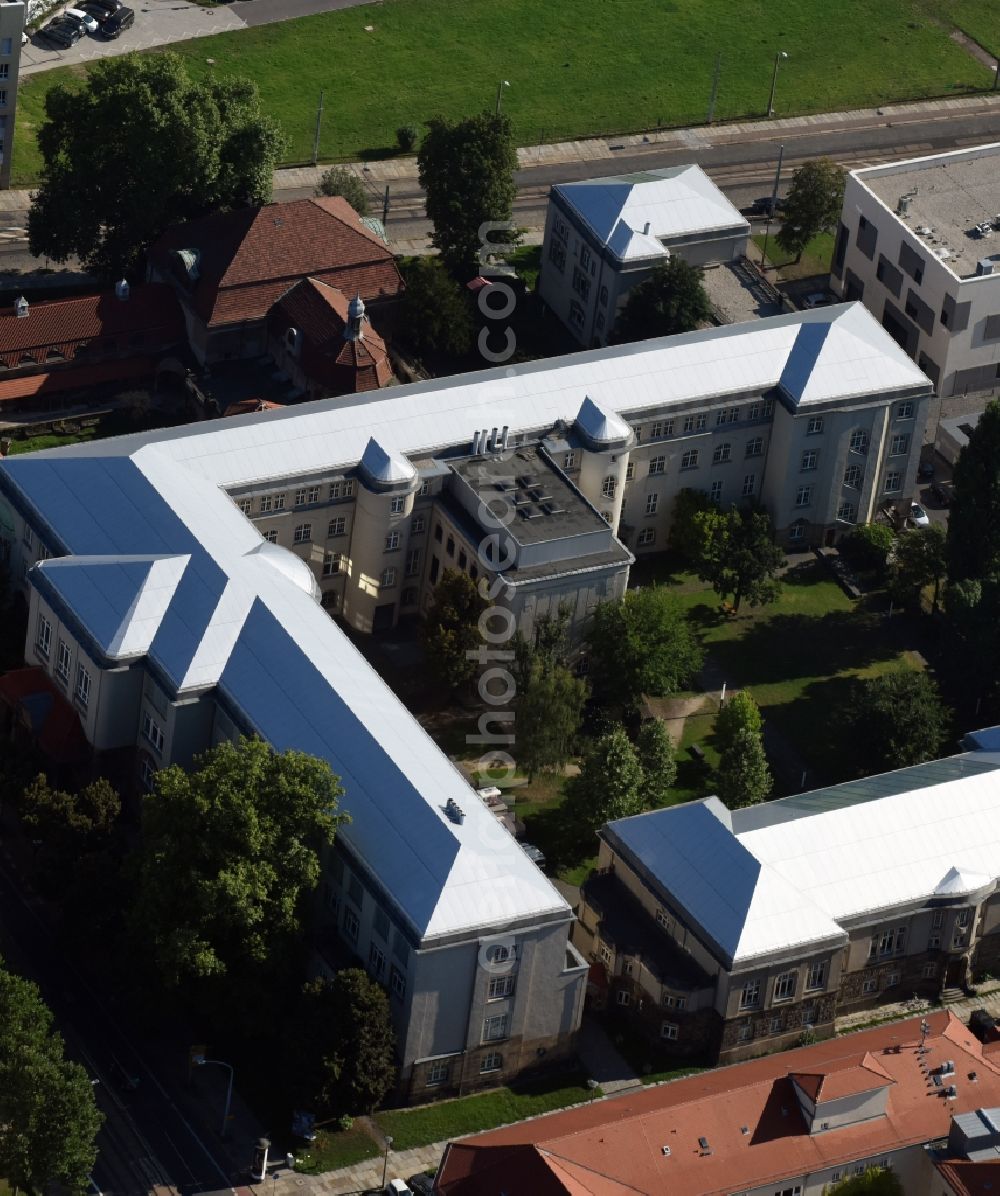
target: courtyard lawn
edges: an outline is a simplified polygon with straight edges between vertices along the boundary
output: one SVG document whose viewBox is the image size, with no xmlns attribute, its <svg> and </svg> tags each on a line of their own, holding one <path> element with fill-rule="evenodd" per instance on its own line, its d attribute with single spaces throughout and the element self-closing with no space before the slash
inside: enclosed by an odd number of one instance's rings
<svg viewBox="0 0 1000 1196">
<path fill-rule="evenodd" d="M 314 1175 L 354 1165 L 381 1154 L 380 1148 L 368 1132 L 358 1123 L 347 1130 L 319 1130 L 315 1141 L 296 1158 L 295 1171 Z"/>
<path fill-rule="evenodd" d="M 776 275 L 771 277 L 776 281 L 787 281 L 821 275 L 825 276 L 829 275 L 834 245 L 834 235 L 827 233 L 820 233 L 807 244 L 800 260 L 796 262 L 793 255 L 789 255 L 778 246 L 775 236 L 777 226 L 773 225 L 768 239 L 767 260 L 769 265 L 776 267 Z M 752 239 L 757 247 L 757 259 L 759 260 L 764 238 L 762 233 L 754 235 Z"/>
<path fill-rule="evenodd" d="M 239 73 L 257 80 L 266 109 L 278 118 L 287 136 L 287 162 L 310 161 L 320 89 L 326 89 L 319 157 L 325 160 L 392 154 L 396 127 L 440 116 L 454 118 L 492 107 L 498 79 L 510 80 L 503 101 L 520 145 L 702 122 L 706 116 L 716 54 L 722 59 L 715 119 L 757 118 L 765 115 L 775 50 L 785 50 L 775 100 L 778 115 L 830 111 L 923 97 L 955 95 L 992 86 L 993 74 L 949 38 L 946 0 L 845 0 L 821 10 L 800 0 L 626 0 L 582 9 L 566 0 L 539 6 L 534 0 L 390 0 L 386 2 L 177 43 L 172 49 L 184 57 L 194 75 Z M 80 78 L 80 68 L 62 68 L 30 76 L 22 83 L 14 152 L 15 186 L 36 180 L 40 163 L 34 139 L 48 87 Z M 978 9 L 983 30 L 1000 21 L 1000 0 L 960 0 L 963 10 Z"/>
<path fill-rule="evenodd" d="M 411 1110 L 397 1110 L 378 1113 L 375 1118 L 383 1133 L 392 1137 L 394 1153 L 475 1133 L 591 1100 L 601 1095 L 600 1089 L 588 1089 L 583 1073 L 570 1076 L 554 1077 L 549 1083 L 513 1088 L 504 1087 L 479 1094 L 438 1103 Z"/>
</svg>

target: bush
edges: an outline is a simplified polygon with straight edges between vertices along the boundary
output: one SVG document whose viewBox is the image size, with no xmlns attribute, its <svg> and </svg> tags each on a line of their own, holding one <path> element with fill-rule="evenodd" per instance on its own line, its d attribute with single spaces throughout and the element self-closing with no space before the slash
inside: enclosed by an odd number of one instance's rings
<svg viewBox="0 0 1000 1196">
<path fill-rule="evenodd" d="M 396 131 L 396 136 L 397 144 L 400 150 L 405 153 L 409 153 L 414 150 L 419 139 L 419 133 L 417 127 L 411 124 L 399 127 Z"/>
<path fill-rule="evenodd" d="M 874 523 L 857 526 L 841 543 L 841 551 L 857 568 L 881 572 L 885 570 L 888 556 L 894 546 L 894 534 L 887 525 Z"/>
<path fill-rule="evenodd" d="M 368 198 L 365 185 L 360 178 L 347 168 L 334 166 L 323 173 L 315 190 L 317 196 L 333 197 L 338 196 L 345 198 L 361 217 L 369 214 Z"/>
</svg>

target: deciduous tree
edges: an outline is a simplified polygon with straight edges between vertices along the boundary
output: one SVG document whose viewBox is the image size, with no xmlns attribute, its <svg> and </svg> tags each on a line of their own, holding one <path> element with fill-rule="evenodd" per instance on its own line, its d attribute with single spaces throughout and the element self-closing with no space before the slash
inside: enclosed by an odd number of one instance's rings
<svg viewBox="0 0 1000 1196">
<path fill-rule="evenodd" d="M 718 796 L 731 810 L 765 801 L 770 792 L 773 784 L 761 736 L 745 729 L 735 731 L 721 753 L 716 778 Z"/>
<path fill-rule="evenodd" d="M 235 978 L 283 966 L 301 939 L 309 902 L 320 878 L 320 852 L 333 841 L 336 828 L 345 817 L 336 813 L 342 790 L 327 762 L 297 751 L 277 752 L 260 739 L 242 739 L 237 743 L 224 742 L 197 758 L 190 773 L 174 765 L 157 773 L 155 790 L 145 800 L 137 870 L 138 898 L 131 917 L 137 942 L 147 944 L 163 981 L 170 987 L 209 978 Z"/>
<path fill-rule="evenodd" d="M 658 808 L 667 804 L 672 786 L 676 780 L 677 766 L 673 743 L 662 721 L 656 717 L 645 721 L 639 731 L 636 742 L 636 749 L 643 776 L 641 791 L 642 802 L 645 808 Z"/>
<path fill-rule="evenodd" d="M 1000 402 L 994 400 L 988 404 L 958 457 L 953 471 L 953 496 L 949 515 L 947 539 L 948 575 L 951 580 L 982 578 L 1000 573 Z"/>
<path fill-rule="evenodd" d="M 689 563 L 693 564 L 699 560 L 704 544 L 704 530 L 696 518 L 700 513 L 718 510 L 716 506 L 705 492 L 691 488 L 684 488 L 678 492 L 673 504 L 671 525 L 669 535 L 669 546 Z"/>
<path fill-rule="evenodd" d="M 487 609 L 488 603 L 481 595 L 475 582 L 466 573 L 456 570 L 445 570 L 433 592 L 433 602 L 423 625 L 422 638 L 429 665 L 442 681 L 455 689 L 470 681 L 480 668 L 476 652 L 484 643 L 479 624 L 480 615 Z"/>
<path fill-rule="evenodd" d="M 472 345 L 473 325 L 466 294 L 437 258 L 421 257 L 406 265 L 403 272 L 406 285 L 402 307 L 402 331 L 408 343 L 418 353 L 439 353 L 460 357 L 468 353 Z"/>
<path fill-rule="evenodd" d="M 763 720 L 758 706 L 748 690 L 739 690 L 730 694 L 720 711 L 716 720 L 715 731 L 721 749 L 725 747 L 738 732 L 746 731 L 760 736 L 763 731 Z"/>
<path fill-rule="evenodd" d="M 387 993 L 361 969 L 351 968 L 340 971 L 331 979 L 318 978 L 304 985 L 296 1011 L 285 1032 L 288 1067 L 296 1102 L 323 1118 L 371 1113 L 396 1081 L 395 1040 Z"/>
<path fill-rule="evenodd" d="M 842 209 L 845 184 L 844 170 L 826 157 L 815 161 L 804 163 L 795 173 L 783 209 L 782 224 L 775 239 L 785 252 L 796 254 L 796 261 L 800 260 L 805 247 L 819 232 L 831 232 L 837 225 Z"/>
<path fill-rule="evenodd" d="M 109 57 L 91 64 L 81 88 L 56 85 L 45 94 L 45 117 L 36 137 L 43 160 L 41 183 L 34 195 L 28 223 L 31 253 L 61 262 L 78 255 L 86 269 L 106 277 L 119 277 L 138 262 L 147 246 L 170 225 L 208 212 L 269 201 L 273 173 L 283 142 L 277 123 L 262 110 L 256 84 L 249 79 L 222 76 L 194 82 L 180 57 L 171 53 Z"/>
<path fill-rule="evenodd" d="M 691 331 L 710 318 L 712 309 L 702 281 L 702 272 L 679 257 L 671 257 L 667 262 L 656 267 L 650 276 L 632 289 L 625 306 L 615 322 L 614 339 L 618 342 L 631 342 Z"/>
<path fill-rule="evenodd" d="M 432 240 L 447 267 L 463 284 L 480 272 L 484 226 L 492 229 L 487 240 L 502 254 L 515 244 L 515 235 L 496 226 L 510 222 L 516 190 L 514 176 L 518 163 L 511 122 L 505 114 L 483 113 L 454 123 L 440 118 L 430 121 L 417 157 L 420 183 L 426 194 L 426 212 L 434 227 Z"/>
<path fill-rule="evenodd" d="M 684 688 L 693 680 L 701 666 L 703 657 L 694 632 L 684 613 L 666 589 L 654 586 L 628 591 L 621 601 L 604 603 L 596 608 L 588 635 L 590 654 L 590 676 L 597 701 L 627 713 L 636 709 L 643 694 L 661 696 Z"/>
<path fill-rule="evenodd" d="M 316 196 L 343 197 L 360 216 L 367 216 L 369 212 L 369 202 L 368 193 L 362 180 L 350 170 L 345 167 L 332 166 L 323 173 L 315 190 Z"/>
<path fill-rule="evenodd" d="M 580 827 L 593 833 L 605 822 L 641 813 L 643 806 L 643 771 L 634 747 L 624 729 L 619 727 L 591 743 L 584 756 L 579 775 L 570 779 L 565 788 L 567 811 Z"/>
<path fill-rule="evenodd" d="M 733 508 L 726 512 L 707 510 L 695 516 L 695 522 L 703 534 L 703 542 L 696 566 L 700 578 L 710 583 L 722 601 L 732 594 L 733 613 L 737 613 L 744 598 L 753 606 L 765 605 L 776 600 L 780 593 L 780 584 L 776 578 L 777 571 L 785 565 L 785 553 L 775 544 L 772 524 L 766 512 L 759 508 Z"/>
<path fill-rule="evenodd" d="M 828 1188 L 829 1196 L 904 1196 L 904 1189 L 901 1181 L 892 1168 L 867 1167 L 861 1175 L 851 1175 Z"/>
<path fill-rule="evenodd" d="M 518 765 L 532 778 L 539 772 L 561 770 L 573 753 L 588 689 L 585 683 L 559 664 L 546 668 L 542 660 L 535 660 L 525 686 L 518 691 L 516 711 L 514 752 Z"/>
<path fill-rule="evenodd" d="M 857 525 L 844 539 L 841 544 L 841 552 L 853 564 L 860 569 L 882 574 L 886 569 L 888 556 L 892 552 L 895 542 L 895 537 L 891 528 L 884 524 L 872 523 Z"/>
<path fill-rule="evenodd" d="M 95 1101 L 93 1088 L 83 1066 L 64 1058 L 64 1044 L 35 985 L 7 970 L 0 960 L 0 1173 L 13 1187 L 41 1192 L 56 1184 L 73 1193 L 85 1193 L 97 1153 L 95 1140 L 103 1120 Z"/>
<path fill-rule="evenodd" d="M 106 854 L 121 811 L 120 796 L 105 778 L 98 778 L 75 794 L 52 788 L 43 772 L 25 788 L 21 801 L 22 823 L 39 847 L 37 857 L 43 885 L 50 896 L 62 898 L 78 887 L 73 883 L 80 873 L 92 874 L 87 864 L 97 855 L 109 863 Z"/>
<path fill-rule="evenodd" d="M 840 719 L 845 756 L 854 760 L 859 775 L 869 775 L 913 765 L 936 758 L 945 740 L 950 715 L 942 702 L 935 684 L 926 673 L 909 670 L 898 670 L 878 677 L 856 680 L 851 688 Z"/>
<path fill-rule="evenodd" d="M 919 605 L 921 595 L 926 587 L 933 586 L 932 611 L 936 613 L 939 603 L 940 587 L 947 570 L 947 543 L 945 529 L 933 523 L 930 527 L 904 530 L 897 538 L 890 568 L 890 590 L 896 602 Z"/>
</svg>

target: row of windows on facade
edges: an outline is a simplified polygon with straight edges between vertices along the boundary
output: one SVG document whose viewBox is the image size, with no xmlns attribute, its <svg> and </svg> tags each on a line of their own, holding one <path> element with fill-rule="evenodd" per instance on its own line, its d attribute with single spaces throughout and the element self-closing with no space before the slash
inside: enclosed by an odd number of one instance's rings
<svg viewBox="0 0 1000 1196">
<path fill-rule="evenodd" d="M 292 508 L 299 508 L 314 505 L 324 501 L 322 497 L 323 489 L 320 485 L 296 488 L 292 494 Z M 287 494 L 283 492 L 261 495 L 257 501 L 257 514 L 265 514 L 279 512 L 286 509 Z M 326 501 L 337 501 L 353 497 L 356 492 L 356 483 L 352 478 L 330 483 Z M 406 496 L 397 495 L 390 498 L 390 514 L 403 514 L 406 508 Z M 254 500 L 250 498 L 237 499 L 237 505 L 243 514 L 249 516 L 254 514 Z M 426 497 L 430 492 L 431 486 L 430 482 L 424 482 L 417 493 L 417 497 Z"/>
<path fill-rule="evenodd" d="M 868 955 L 869 960 L 894 954 L 902 954 L 905 948 L 906 934 L 906 927 L 882 929 L 870 939 Z M 951 944 L 953 949 L 964 946 L 973 920 L 972 910 L 967 907 L 956 910 L 952 930 Z M 942 944 L 942 935 L 945 919 L 945 912 L 941 909 L 933 911 L 931 921 L 931 934 L 928 940 L 928 949 L 939 949 Z"/>
<path fill-rule="evenodd" d="M 436 1061 L 427 1068 L 426 1087 L 437 1087 L 449 1083 L 451 1076 L 451 1061 Z M 479 1072 L 485 1074 L 502 1071 L 503 1062 L 502 1053 L 494 1051 L 490 1051 L 483 1055 L 480 1061 Z"/>
<path fill-rule="evenodd" d="M 59 638 L 55 666 L 55 677 L 67 687 L 70 683 L 72 663 L 72 649 L 68 642 Z M 84 709 L 88 708 L 92 680 L 90 672 L 79 662 L 76 670 L 75 685 L 73 695 L 78 704 Z M 43 613 L 39 613 L 36 634 L 36 650 L 46 661 L 50 658 L 52 639 L 52 625 Z"/>
</svg>

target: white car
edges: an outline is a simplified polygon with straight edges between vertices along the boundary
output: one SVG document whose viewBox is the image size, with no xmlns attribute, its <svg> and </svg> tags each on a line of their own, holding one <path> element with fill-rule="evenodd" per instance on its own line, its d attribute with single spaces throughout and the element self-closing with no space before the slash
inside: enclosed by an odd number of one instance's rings
<svg viewBox="0 0 1000 1196">
<path fill-rule="evenodd" d="M 82 10 L 74 8 L 69 8 L 65 10 L 65 15 L 79 22 L 88 33 L 92 34 L 96 33 L 99 27 L 96 19 L 90 14 Z"/>
<path fill-rule="evenodd" d="M 913 502 L 910 507 L 909 520 L 915 527 L 922 528 L 930 526 L 930 520 L 926 511 L 919 503 Z"/>
</svg>

